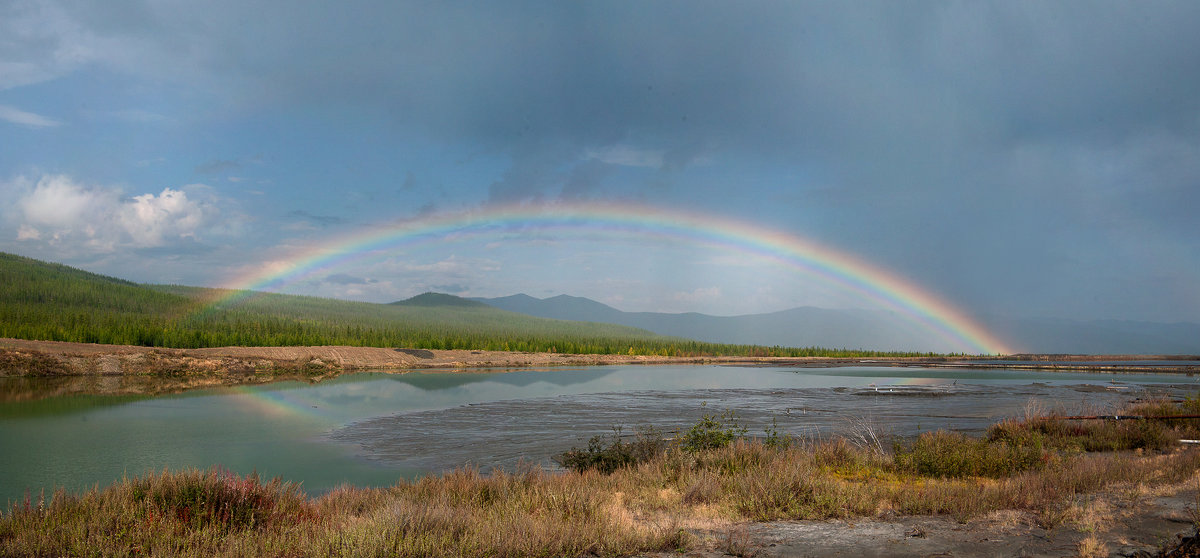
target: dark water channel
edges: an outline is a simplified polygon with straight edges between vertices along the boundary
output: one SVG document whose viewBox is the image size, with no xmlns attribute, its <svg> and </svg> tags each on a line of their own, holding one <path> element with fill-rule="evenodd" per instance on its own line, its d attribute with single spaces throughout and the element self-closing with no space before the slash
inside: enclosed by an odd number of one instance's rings
<svg viewBox="0 0 1200 558">
<path fill-rule="evenodd" d="M 0 403 L 0 504 L 59 486 L 75 490 L 167 468 L 223 466 L 234 471 L 301 482 L 311 495 L 344 483 L 378 486 L 471 463 L 485 470 L 516 467 L 520 461 L 554 467 L 552 456 L 621 424 L 627 433 L 647 423 L 667 432 L 693 424 L 701 415 L 732 409 L 751 435 L 760 434 L 774 419 L 780 432 L 803 436 L 837 434 L 864 420 L 882 432 L 900 437 L 938 428 L 977 432 L 1003 417 L 1023 415 L 1029 404 L 1048 410 L 1101 413 L 1134 398 L 1196 396 L 1200 383 L 1191 377 L 1162 374 L 1121 375 L 1016 371 L 901 368 L 749 368 L 706 366 L 616 366 L 590 368 L 466 373 L 352 374 L 314 385 L 297 382 L 199 391 L 160 397 L 70 396 Z"/>
</svg>

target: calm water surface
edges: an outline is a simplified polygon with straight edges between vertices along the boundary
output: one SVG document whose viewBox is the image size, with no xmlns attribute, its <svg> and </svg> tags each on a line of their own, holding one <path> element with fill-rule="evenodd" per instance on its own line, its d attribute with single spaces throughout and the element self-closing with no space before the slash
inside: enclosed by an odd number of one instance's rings
<svg viewBox="0 0 1200 558">
<path fill-rule="evenodd" d="M 312 495 L 344 483 L 377 486 L 470 463 L 485 470 L 514 467 L 522 461 L 554 467 L 551 456 L 621 424 L 630 432 L 638 425 L 651 424 L 667 431 L 692 424 L 703 414 L 732 409 L 753 435 L 776 419 L 780 431 L 802 435 L 838 432 L 854 420 L 867 420 L 896 436 L 943 428 L 976 432 L 1002 417 L 1020 415 L 1032 400 L 1048 409 L 1098 413 L 1137 397 L 1196 395 L 1200 382 L 1185 376 L 1150 374 L 1126 375 L 904 368 L 750 368 L 707 366 L 614 366 L 590 368 L 467 373 L 352 374 L 314 385 L 298 382 L 209 390 L 159 397 L 60 397 L 33 401 L 0 403 L 0 504 L 59 486 L 75 490 L 167 468 L 223 466 L 234 471 L 298 481 Z"/>
</svg>

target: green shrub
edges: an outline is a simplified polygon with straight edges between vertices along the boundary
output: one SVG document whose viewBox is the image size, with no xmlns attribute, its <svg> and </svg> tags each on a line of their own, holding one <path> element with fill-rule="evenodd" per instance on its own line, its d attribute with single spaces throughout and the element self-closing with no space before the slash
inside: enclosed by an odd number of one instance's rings
<svg viewBox="0 0 1200 558">
<path fill-rule="evenodd" d="M 647 461 L 659 455 L 666 447 L 666 442 L 659 431 L 652 427 L 638 427 L 633 443 L 626 443 L 621 440 L 621 427 L 614 427 L 610 442 L 606 443 L 605 436 L 600 435 L 594 436 L 590 439 L 586 450 L 574 448 L 554 458 L 560 465 L 572 471 L 581 472 L 588 470 L 595 470 L 609 475 L 619 469 Z"/>
<path fill-rule="evenodd" d="M 747 429 L 738 423 L 735 412 L 727 409 L 718 417 L 707 413 L 694 425 L 680 437 L 680 448 L 685 451 L 693 453 L 726 447 L 734 440 L 745 435 Z"/>
</svg>

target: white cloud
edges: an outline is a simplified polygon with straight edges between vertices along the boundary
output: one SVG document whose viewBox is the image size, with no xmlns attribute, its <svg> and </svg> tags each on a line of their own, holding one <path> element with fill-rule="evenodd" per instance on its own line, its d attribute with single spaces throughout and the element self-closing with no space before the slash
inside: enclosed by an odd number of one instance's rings
<svg viewBox="0 0 1200 558">
<path fill-rule="evenodd" d="M 137 246 L 161 246 L 168 238 L 194 238 L 196 231 L 202 227 L 208 219 L 203 205 L 189 199 L 184 191 L 166 188 L 158 196 L 147 194 L 134 197 L 130 203 L 122 204 L 119 218 L 123 227 Z"/>
<path fill-rule="evenodd" d="M 46 227 L 52 229 L 66 229 L 79 226 L 85 222 L 85 212 L 102 212 L 117 202 L 118 196 L 116 192 L 88 188 L 76 183 L 68 177 L 60 175 L 43 176 L 17 204 L 21 211 L 25 220 L 24 224 L 33 227 Z"/>
<path fill-rule="evenodd" d="M 0 105 L 0 119 L 12 123 L 26 126 L 37 127 L 53 127 L 61 125 L 61 122 L 36 114 L 20 110 L 14 107 L 6 105 Z"/>
<path fill-rule="evenodd" d="M 5 217 L 17 224 L 17 241 L 42 242 L 63 249 L 81 249 L 112 251 L 119 247 L 148 248 L 167 246 L 185 239 L 196 240 L 204 234 L 219 233 L 229 228 L 217 206 L 221 201 L 204 185 L 188 185 L 179 189 L 165 188 L 158 194 L 147 193 L 128 198 L 118 187 L 86 185 L 64 175 L 44 175 L 36 181 L 21 177 L 0 186 L 10 198 L 17 200 Z"/>
</svg>

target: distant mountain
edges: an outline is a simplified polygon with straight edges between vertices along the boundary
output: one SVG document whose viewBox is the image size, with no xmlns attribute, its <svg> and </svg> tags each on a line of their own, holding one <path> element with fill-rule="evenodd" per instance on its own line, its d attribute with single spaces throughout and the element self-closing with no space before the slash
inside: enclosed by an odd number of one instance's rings
<svg viewBox="0 0 1200 558">
<path fill-rule="evenodd" d="M 507 297 L 471 299 L 502 309 L 534 316 L 568 320 L 620 324 L 644 329 L 665 335 L 682 337 L 709 342 L 806 347 L 861 348 L 873 350 L 920 351 L 949 351 L 954 347 L 938 346 L 891 313 L 862 310 L 830 310 L 811 307 L 804 307 L 772 313 L 725 317 L 694 313 L 625 312 L 586 298 L 562 295 L 544 299 L 519 294 Z"/>
<path fill-rule="evenodd" d="M 714 343 L 773 345 L 800 347 L 813 346 L 878 350 L 951 351 L 956 349 L 928 336 L 895 313 L 869 310 L 837 310 L 803 307 L 771 313 L 724 317 L 693 313 L 624 312 L 590 299 L 563 295 L 542 299 L 519 294 L 505 297 L 471 299 L 502 309 L 539 317 L 618 324 L 640 328 L 664 335 L 684 337 Z M 996 318 L 981 319 L 988 328 L 1018 351 L 1035 353 L 1127 354 L 1200 354 L 1200 323 L 1156 323 L 1109 320 L 1086 321 Z"/>
<path fill-rule="evenodd" d="M 640 314 L 624 312 L 587 298 L 562 295 L 544 299 L 540 299 L 524 294 L 516 294 L 511 296 L 496 298 L 471 298 L 472 301 L 510 311 L 536 316 L 556 319 L 610 323 L 620 323 Z"/>
<path fill-rule="evenodd" d="M 489 306 L 480 302 L 447 294 L 427 292 L 404 300 L 390 303 L 390 305 L 399 306 L 424 307 L 450 307 L 483 308 Z"/>
</svg>

